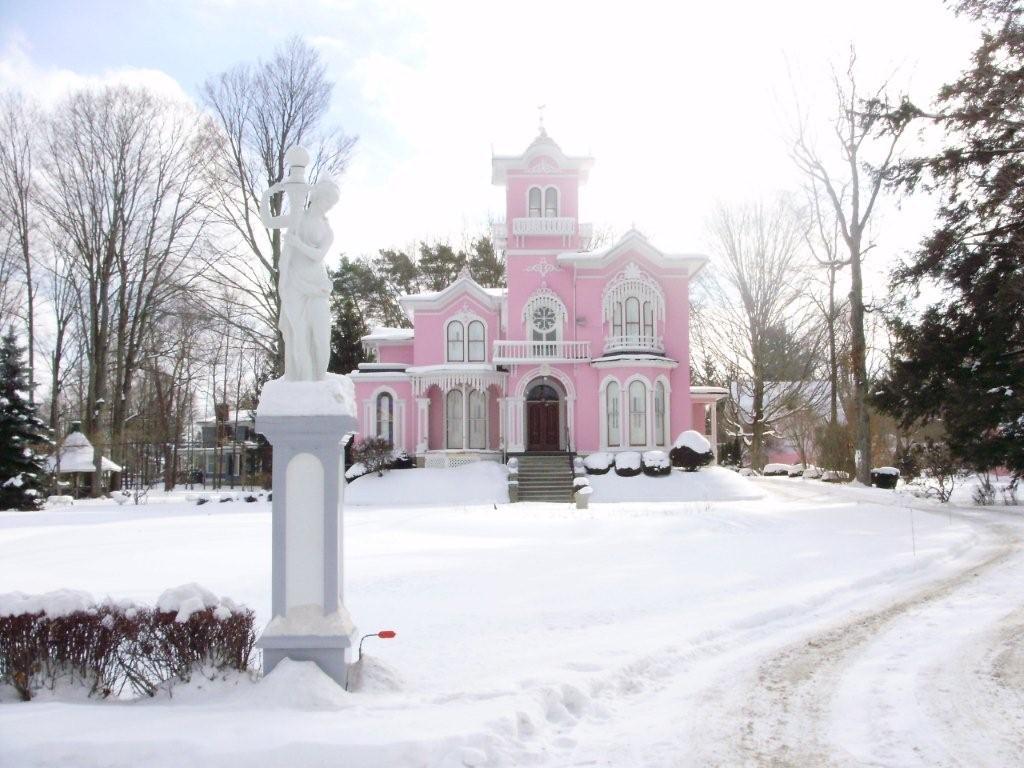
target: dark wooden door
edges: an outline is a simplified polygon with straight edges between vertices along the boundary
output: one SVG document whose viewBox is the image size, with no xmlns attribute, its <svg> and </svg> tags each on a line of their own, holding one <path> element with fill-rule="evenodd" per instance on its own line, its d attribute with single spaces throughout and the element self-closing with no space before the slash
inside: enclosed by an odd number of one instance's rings
<svg viewBox="0 0 1024 768">
<path fill-rule="evenodd" d="M 527 451 L 559 451 L 559 413 L 558 402 L 527 402 Z"/>
</svg>

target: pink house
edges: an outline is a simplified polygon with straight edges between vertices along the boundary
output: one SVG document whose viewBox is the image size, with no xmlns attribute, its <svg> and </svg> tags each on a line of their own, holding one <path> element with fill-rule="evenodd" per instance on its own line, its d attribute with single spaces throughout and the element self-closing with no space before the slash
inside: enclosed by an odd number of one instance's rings
<svg viewBox="0 0 1024 768">
<path fill-rule="evenodd" d="M 483 288 L 465 272 L 443 291 L 405 296 L 400 300 L 413 324 L 413 329 L 378 328 L 362 340 L 377 358 L 351 374 L 360 405 L 361 435 L 383 437 L 424 465 L 441 466 L 528 452 L 588 453 L 602 451 L 669 449 L 676 434 L 688 429 L 714 435 L 714 404 L 726 390 L 689 386 L 689 282 L 706 264 L 706 256 L 663 253 L 634 229 L 610 246 L 588 251 L 591 227 L 579 220 L 579 190 L 588 178 L 593 158 L 567 156 L 543 130 L 522 155 L 492 157 L 492 182 L 506 189 L 506 220 L 494 226 L 495 245 L 506 253 L 508 289 Z"/>
</svg>

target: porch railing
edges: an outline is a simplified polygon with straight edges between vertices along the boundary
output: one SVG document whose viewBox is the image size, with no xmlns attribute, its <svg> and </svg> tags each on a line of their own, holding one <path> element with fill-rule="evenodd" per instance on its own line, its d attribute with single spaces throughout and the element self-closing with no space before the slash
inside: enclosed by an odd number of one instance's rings
<svg viewBox="0 0 1024 768">
<path fill-rule="evenodd" d="M 605 337 L 604 350 L 605 354 L 617 352 L 641 352 L 664 353 L 664 343 L 662 337 L 642 334 L 625 334 Z"/>
<path fill-rule="evenodd" d="M 590 357 L 590 341 L 544 341 L 522 340 L 499 340 L 494 342 L 493 361 L 497 364 L 510 364 L 536 362 L 565 362 L 588 361 Z"/>
</svg>

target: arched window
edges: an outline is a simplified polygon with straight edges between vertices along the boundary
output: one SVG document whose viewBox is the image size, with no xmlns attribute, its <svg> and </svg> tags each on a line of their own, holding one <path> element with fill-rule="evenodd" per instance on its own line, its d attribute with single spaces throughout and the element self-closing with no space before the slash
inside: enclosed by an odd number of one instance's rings
<svg viewBox="0 0 1024 768">
<path fill-rule="evenodd" d="M 553 187 L 549 187 L 545 192 L 544 199 L 544 217 L 558 217 L 558 193 L 557 189 Z"/>
<path fill-rule="evenodd" d="M 614 337 L 621 337 L 623 334 L 623 310 L 621 302 L 616 302 L 613 307 L 612 316 L 612 332 Z"/>
<path fill-rule="evenodd" d="M 650 301 L 645 301 L 643 304 L 643 336 L 649 340 L 654 338 L 654 314 L 652 305 Z"/>
<path fill-rule="evenodd" d="M 484 449 L 486 445 L 486 429 L 487 407 L 485 393 L 474 389 L 469 396 L 469 449 Z"/>
<path fill-rule="evenodd" d="M 666 443 L 666 392 L 664 382 L 660 381 L 655 383 L 654 394 L 654 433 L 656 446 L 664 446 Z"/>
<path fill-rule="evenodd" d="M 529 190 L 528 197 L 528 217 L 541 217 L 542 213 L 542 194 L 540 188 L 534 187 Z"/>
<path fill-rule="evenodd" d="M 620 418 L 620 389 L 617 382 L 612 381 L 607 384 L 605 395 L 607 442 L 608 447 L 620 446 L 621 441 Z"/>
<path fill-rule="evenodd" d="M 640 335 L 640 301 L 635 297 L 630 297 L 625 302 L 625 318 L 626 316 L 625 330 L 626 336 L 637 339 Z"/>
<path fill-rule="evenodd" d="M 629 412 L 629 445 L 634 446 L 645 446 L 647 441 L 647 391 L 643 381 L 635 380 L 629 384 L 628 392 Z"/>
<path fill-rule="evenodd" d="M 387 441 L 390 444 L 394 445 L 394 401 L 391 393 L 383 392 L 377 396 L 376 411 L 376 436 Z"/>
<path fill-rule="evenodd" d="M 468 361 L 473 362 L 481 362 L 485 361 L 486 352 L 485 347 L 485 328 L 483 322 L 479 321 L 471 321 L 468 326 Z"/>
<path fill-rule="evenodd" d="M 465 358 L 464 341 L 464 336 L 465 330 L 463 324 L 459 321 L 451 321 L 447 327 L 447 360 L 450 362 L 463 362 Z"/>
<path fill-rule="evenodd" d="M 446 397 L 446 448 L 451 449 L 463 449 L 463 394 L 461 390 L 454 389 L 449 391 Z"/>
<path fill-rule="evenodd" d="M 556 342 L 562 337 L 563 327 L 567 318 L 567 311 L 561 299 L 549 289 L 542 288 L 532 294 L 524 306 L 524 327 L 527 339 L 535 343 L 531 345 L 531 353 L 535 356 L 553 356 L 557 354 L 557 344 L 539 343 L 535 342 Z"/>
</svg>

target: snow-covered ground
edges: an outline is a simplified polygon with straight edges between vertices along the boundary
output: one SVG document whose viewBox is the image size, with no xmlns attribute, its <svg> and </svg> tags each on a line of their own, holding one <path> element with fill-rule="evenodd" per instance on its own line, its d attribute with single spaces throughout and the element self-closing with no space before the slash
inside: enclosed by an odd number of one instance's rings
<svg viewBox="0 0 1024 768">
<path fill-rule="evenodd" d="M 261 683 L 228 683 L 139 703 L 38 701 L 0 704 L 0 761 L 3 765 L 152 766 L 760 765 L 1010 765 L 1024 752 L 1024 587 L 1018 511 L 949 509 L 889 492 L 782 478 L 751 481 L 699 472 L 704 488 L 692 501 L 610 501 L 641 482 L 647 494 L 678 478 L 596 476 L 590 510 L 554 504 L 444 503 L 438 506 L 409 506 L 417 487 L 396 485 L 394 502 L 346 508 L 346 603 L 363 632 L 397 629 L 396 640 L 368 642 L 367 690 L 349 694 L 329 686 L 316 671 L 287 665 Z M 194 581 L 255 608 L 262 626 L 269 609 L 270 516 L 267 502 L 194 504 L 158 496 L 146 507 L 93 503 L 35 513 L 0 513 L 0 591 L 41 592 L 65 586 L 152 603 L 166 587 Z M 386 498 L 387 478 L 360 478 L 369 499 Z"/>
</svg>

